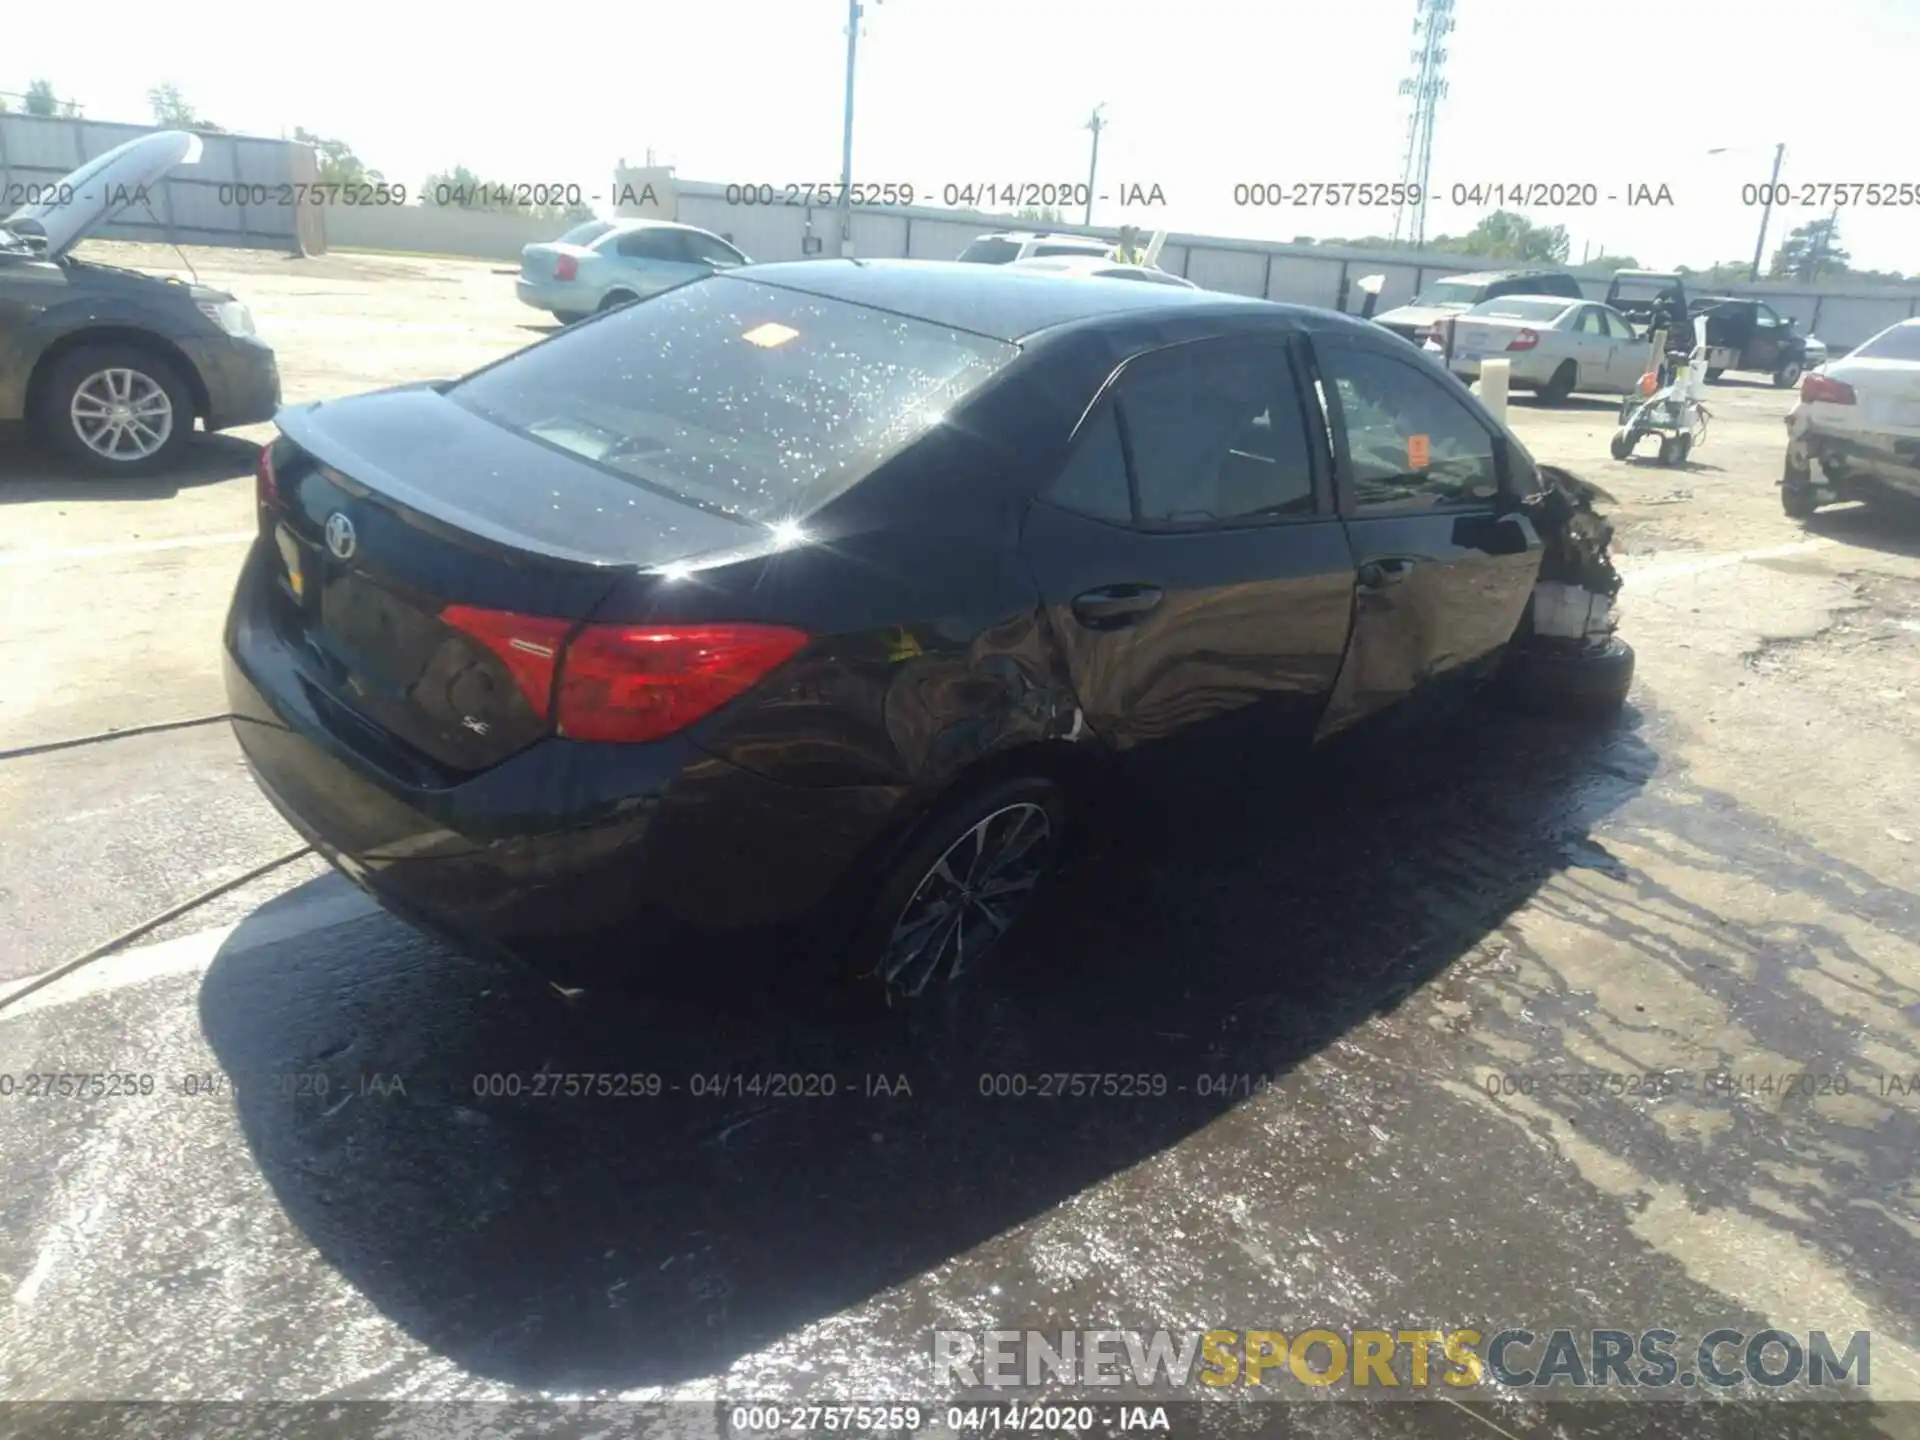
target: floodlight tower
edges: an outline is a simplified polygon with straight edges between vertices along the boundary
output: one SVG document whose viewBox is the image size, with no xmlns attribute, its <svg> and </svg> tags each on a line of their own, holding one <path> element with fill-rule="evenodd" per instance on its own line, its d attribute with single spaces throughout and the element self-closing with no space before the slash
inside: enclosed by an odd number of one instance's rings
<svg viewBox="0 0 1920 1440">
<path fill-rule="evenodd" d="M 1417 42 L 1409 53 L 1415 72 L 1399 83 L 1399 94 L 1412 97 L 1413 102 L 1400 180 L 1420 203 L 1400 203 L 1395 210 L 1394 242 L 1398 243 L 1405 235 L 1416 248 L 1424 243 L 1426 206 L 1429 184 L 1435 114 L 1438 103 L 1449 91 L 1442 74 L 1448 53 L 1444 39 L 1454 28 L 1454 0 L 1416 0 L 1416 16 L 1412 27 Z"/>
</svg>

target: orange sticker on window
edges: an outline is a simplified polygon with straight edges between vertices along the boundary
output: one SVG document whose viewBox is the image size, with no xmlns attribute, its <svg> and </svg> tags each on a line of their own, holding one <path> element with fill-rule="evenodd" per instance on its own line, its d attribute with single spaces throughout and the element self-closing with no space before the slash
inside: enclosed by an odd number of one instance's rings
<svg viewBox="0 0 1920 1440">
<path fill-rule="evenodd" d="M 1410 470 L 1422 471 L 1428 468 L 1430 460 L 1430 449 L 1429 436 L 1425 434 L 1414 434 L 1407 438 L 1408 461 Z"/>
</svg>

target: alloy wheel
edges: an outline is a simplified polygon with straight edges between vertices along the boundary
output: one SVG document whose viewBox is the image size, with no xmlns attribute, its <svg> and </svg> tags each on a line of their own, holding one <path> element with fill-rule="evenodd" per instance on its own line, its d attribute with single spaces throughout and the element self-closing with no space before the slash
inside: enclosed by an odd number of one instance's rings
<svg viewBox="0 0 1920 1440">
<path fill-rule="evenodd" d="M 880 957 L 877 972 L 889 998 L 913 999 L 933 984 L 954 981 L 1012 926 L 1045 870 L 1054 825 L 1045 808 L 1022 801 L 991 812 L 956 839 L 929 868 L 902 909 Z"/>
<path fill-rule="evenodd" d="M 68 411 L 76 435 L 93 452 L 111 461 L 128 462 L 143 460 L 159 451 L 171 436 L 175 422 L 174 407 L 164 388 L 150 375 L 128 368 L 110 368 L 90 374 L 76 387 Z"/>
</svg>

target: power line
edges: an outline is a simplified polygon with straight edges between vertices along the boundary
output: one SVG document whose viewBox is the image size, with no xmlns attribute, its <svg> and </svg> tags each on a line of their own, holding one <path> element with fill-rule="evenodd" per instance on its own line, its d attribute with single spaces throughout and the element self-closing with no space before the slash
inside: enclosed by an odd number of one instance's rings
<svg viewBox="0 0 1920 1440">
<path fill-rule="evenodd" d="M 1409 51 L 1414 73 L 1401 81 L 1397 92 L 1413 100 L 1401 170 L 1402 196 L 1413 196 L 1396 205 L 1393 239 L 1397 244 L 1405 234 L 1417 249 L 1425 240 L 1426 199 L 1428 195 L 1435 115 L 1439 101 L 1449 92 L 1442 73 L 1448 53 L 1443 40 L 1455 27 L 1453 16 L 1454 0 L 1417 0 L 1413 30 L 1417 46 Z"/>
</svg>

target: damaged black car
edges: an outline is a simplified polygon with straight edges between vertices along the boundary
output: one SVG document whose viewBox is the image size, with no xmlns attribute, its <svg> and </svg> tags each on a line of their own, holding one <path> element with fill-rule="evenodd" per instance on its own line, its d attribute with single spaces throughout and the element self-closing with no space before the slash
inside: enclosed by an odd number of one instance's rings
<svg viewBox="0 0 1920 1440">
<path fill-rule="evenodd" d="M 226 625 L 227 681 L 237 736 L 262 788 L 324 855 L 403 917 L 525 958 L 566 987 L 675 967 L 719 933 L 764 926 L 820 935 L 844 979 L 895 1002 L 927 995 L 976 970 L 1050 871 L 1069 827 L 1124 769 L 1242 775 L 1388 715 L 1412 720 L 1491 681 L 1533 709 L 1607 711 L 1625 698 L 1634 657 L 1612 631 L 1618 582 L 1591 487 L 1535 461 L 1463 386 L 1380 328 L 1321 310 L 1117 281 L 1075 281 L 972 264 L 822 261 L 729 270 L 581 324 L 465 378 L 285 409 L 259 475 L 259 529 Z"/>
</svg>

